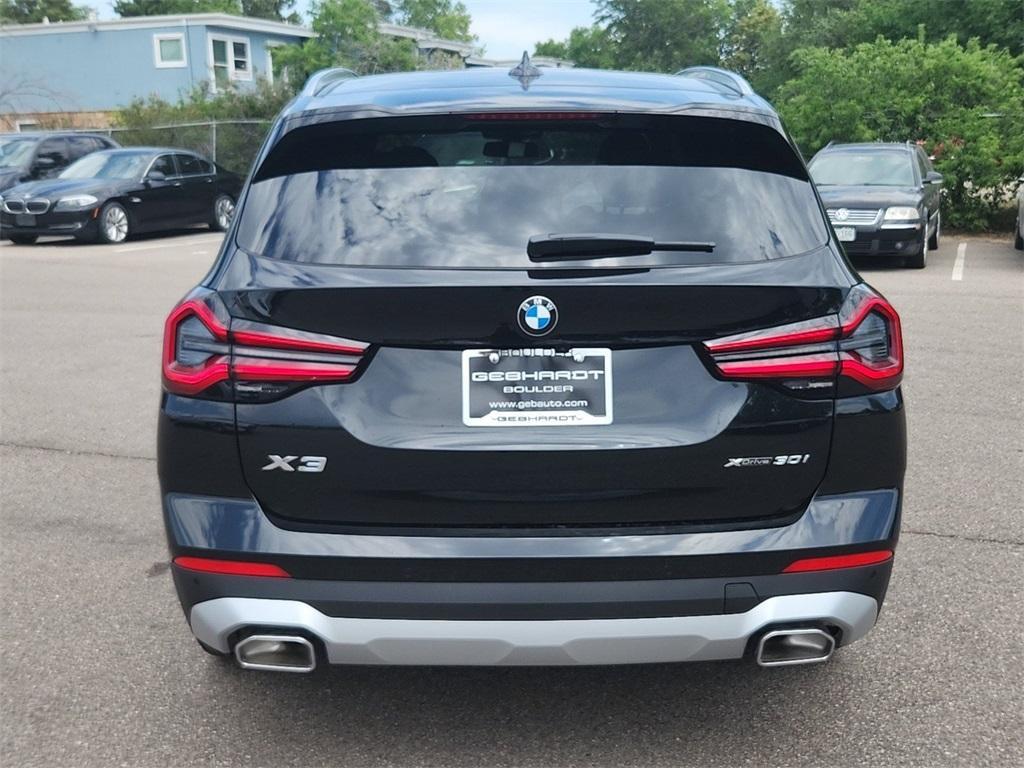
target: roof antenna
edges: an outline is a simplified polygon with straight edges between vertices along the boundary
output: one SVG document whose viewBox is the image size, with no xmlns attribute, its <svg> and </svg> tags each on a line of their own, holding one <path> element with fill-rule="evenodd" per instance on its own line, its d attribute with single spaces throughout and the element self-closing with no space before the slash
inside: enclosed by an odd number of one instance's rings
<svg viewBox="0 0 1024 768">
<path fill-rule="evenodd" d="M 521 61 L 513 68 L 508 73 L 510 77 L 518 79 L 524 91 L 528 90 L 533 81 L 542 75 L 542 71 L 531 63 L 528 52 L 524 51 Z"/>
</svg>

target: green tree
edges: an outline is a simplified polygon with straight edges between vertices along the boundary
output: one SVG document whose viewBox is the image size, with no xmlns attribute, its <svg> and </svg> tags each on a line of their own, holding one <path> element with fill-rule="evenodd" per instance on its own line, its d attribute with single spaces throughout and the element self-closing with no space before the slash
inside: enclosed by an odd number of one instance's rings
<svg viewBox="0 0 1024 768">
<path fill-rule="evenodd" d="M 275 49 L 274 66 L 287 73 L 289 81 L 300 85 L 313 72 L 327 67 L 344 66 L 360 74 L 414 70 L 417 65 L 417 54 L 414 42 L 407 40 L 398 40 L 381 35 L 378 30 L 379 12 L 371 0 L 320 0 L 311 6 L 311 28 L 318 36 L 301 45 L 285 46 Z"/>
<path fill-rule="evenodd" d="M 300 16 L 294 9 L 297 0 L 241 0 L 241 5 L 243 16 L 283 21 L 296 24 L 300 24 L 302 20 Z"/>
<path fill-rule="evenodd" d="M 994 45 L 984 47 L 975 39 L 962 46 L 954 36 L 936 43 L 908 39 L 892 42 L 882 38 L 847 50 L 805 47 L 792 55 L 796 76 L 781 88 L 776 103 L 794 137 L 805 152 L 812 153 L 829 141 L 921 141 L 936 158 L 937 169 L 945 175 L 948 200 L 946 222 L 955 227 L 982 229 L 989 227 L 1006 204 L 1005 193 L 1024 169 L 1024 72 L 1011 53 Z"/>
<path fill-rule="evenodd" d="M 463 2 L 448 0 L 395 0 L 390 14 L 382 14 L 382 18 L 390 19 L 396 23 L 408 26 L 429 29 L 443 39 L 471 42 L 476 38 L 470 33 L 471 17 Z"/>
<path fill-rule="evenodd" d="M 38 23 L 46 19 L 53 22 L 81 20 L 87 18 L 89 11 L 89 7 L 72 5 L 71 0 L 0 0 L 0 20 L 5 23 L 25 24 L 30 23 Z"/>
<path fill-rule="evenodd" d="M 261 81 L 252 89 L 239 90 L 229 89 L 210 94 L 204 87 L 197 87 L 173 103 L 155 97 L 134 100 L 118 112 L 114 123 L 119 129 L 114 136 L 124 146 L 141 145 L 179 146 L 195 150 L 209 157 L 215 157 L 218 163 L 236 172 L 245 173 L 260 146 L 273 118 L 292 96 L 292 91 L 284 84 Z M 218 125 L 216 130 L 204 124 L 210 121 L 230 121 Z M 245 119 L 245 123 L 229 122 L 236 119 Z M 179 126 L 169 128 L 152 126 Z"/>
<path fill-rule="evenodd" d="M 550 40 L 535 44 L 535 55 L 553 57 L 573 61 L 576 66 L 594 68 L 615 68 L 616 60 L 606 29 L 598 25 L 588 27 L 577 27 L 572 29 L 567 40 L 563 41 Z"/>
<path fill-rule="evenodd" d="M 784 0 L 783 13 L 787 43 L 790 48 L 811 47 L 847 48 L 862 42 L 871 42 L 880 35 L 892 40 L 917 37 L 919 27 L 923 24 L 926 41 L 941 41 L 954 34 L 962 45 L 972 38 L 978 38 L 983 45 L 994 44 L 1006 48 L 1016 56 L 1024 52 L 1024 8 L 1020 0 L 827 0 Z"/>
<path fill-rule="evenodd" d="M 565 41 L 548 40 L 535 45 L 535 53 L 569 59 L 580 66 L 670 72 L 695 64 L 719 64 L 722 56 L 723 39 L 732 19 L 730 0 L 596 0 L 595 25 L 575 28 Z"/>
<path fill-rule="evenodd" d="M 782 33 L 782 19 L 777 9 L 767 0 L 732 0 L 730 18 L 724 33 L 722 63 L 724 67 L 738 72 L 747 78 L 759 93 L 772 94 L 782 82 L 784 57 Z"/>
<path fill-rule="evenodd" d="M 596 21 L 606 29 L 616 66 L 623 69 L 671 72 L 692 65 L 720 63 L 721 34 L 729 21 L 730 9 L 727 0 L 597 0 Z"/>
<path fill-rule="evenodd" d="M 239 15 L 243 12 L 240 0 L 115 0 L 113 7 L 115 13 L 122 17 L 130 17 L 160 15 L 171 15 L 197 13 L 221 12 Z"/>
</svg>

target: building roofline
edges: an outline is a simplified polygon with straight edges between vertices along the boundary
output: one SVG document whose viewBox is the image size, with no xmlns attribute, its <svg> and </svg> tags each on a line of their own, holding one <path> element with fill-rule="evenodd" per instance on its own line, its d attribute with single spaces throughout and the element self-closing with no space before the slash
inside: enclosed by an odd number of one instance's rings
<svg viewBox="0 0 1024 768">
<path fill-rule="evenodd" d="M 0 25 L 0 37 L 91 32 L 110 30 L 161 28 L 180 26 L 184 28 L 193 25 L 216 26 L 239 30 L 313 39 L 317 35 L 308 28 L 284 22 L 244 17 L 221 13 L 188 14 L 132 17 L 106 20 L 91 20 L 45 23 Z"/>
<path fill-rule="evenodd" d="M 433 31 L 422 28 L 405 26 L 381 22 L 378 26 L 378 31 L 386 36 L 408 39 L 415 41 L 420 49 L 437 49 L 456 53 L 464 57 L 472 55 L 475 51 L 477 46 L 473 43 L 440 38 Z"/>
<path fill-rule="evenodd" d="M 309 28 L 289 23 L 220 13 L 186 14 L 131 17 L 106 20 L 91 20 L 63 22 L 23 24 L 0 24 L 0 36 L 22 36 L 90 32 L 116 30 L 198 26 L 216 26 L 231 29 L 310 39 L 316 37 L 316 33 Z M 387 36 L 413 40 L 420 49 L 436 49 L 454 53 L 464 58 L 473 54 L 477 48 L 473 43 L 442 39 L 430 30 L 384 23 L 377 25 L 380 33 Z"/>
</svg>

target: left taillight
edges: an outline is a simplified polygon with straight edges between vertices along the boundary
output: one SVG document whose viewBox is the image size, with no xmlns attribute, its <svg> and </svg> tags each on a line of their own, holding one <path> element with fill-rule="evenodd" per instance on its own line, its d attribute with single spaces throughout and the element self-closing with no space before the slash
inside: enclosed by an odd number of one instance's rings
<svg viewBox="0 0 1024 768">
<path fill-rule="evenodd" d="M 793 390 L 832 392 L 837 382 L 841 394 L 857 391 L 883 391 L 895 388 L 902 380 L 903 354 L 900 319 L 888 301 L 862 283 L 852 289 L 838 314 L 706 341 L 704 345 L 717 372 L 722 378 L 744 380 L 773 380 Z"/>
<path fill-rule="evenodd" d="M 228 342 L 227 316 L 210 297 L 192 296 L 182 301 L 170 314 L 165 322 L 163 350 L 163 382 L 166 390 L 179 395 L 196 396 L 228 381 L 230 376 L 230 346 Z"/>
<path fill-rule="evenodd" d="M 279 396 L 298 386 L 318 383 L 343 382 L 353 377 L 369 345 L 363 342 L 243 320 L 231 320 L 216 294 L 202 291 L 187 297 L 170 314 L 165 322 L 163 356 L 163 382 L 166 390 L 179 395 L 213 398 L 237 397 L 250 400 Z"/>
</svg>

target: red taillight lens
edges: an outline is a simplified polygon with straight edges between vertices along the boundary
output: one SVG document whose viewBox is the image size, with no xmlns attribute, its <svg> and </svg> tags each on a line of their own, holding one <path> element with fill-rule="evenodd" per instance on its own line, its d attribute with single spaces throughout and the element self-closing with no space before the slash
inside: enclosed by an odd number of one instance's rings
<svg viewBox="0 0 1024 768">
<path fill-rule="evenodd" d="M 843 336 L 839 343 L 840 375 L 853 380 L 869 389 L 878 391 L 896 388 L 902 379 L 903 365 L 902 332 L 899 317 L 895 310 L 886 300 L 869 290 L 857 290 L 866 287 L 858 285 L 851 293 L 840 314 Z"/>
<path fill-rule="evenodd" d="M 203 292 L 188 298 L 172 311 L 165 324 L 163 362 L 164 387 L 170 392 L 181 395 L 223 397 L 225 393 L 212 388 L 224 382 L 232 382 L 236 394 L 250 399 L 279 395 L 294 384 L 344 381 L 352 377 L 369 345 L 363 342 L 240 320 L 233 320 L 229 331 L 227 312 L 214 294 Z"/>
<path fill-rule="evenodd" d="M 226 575 L 254 576 L 267 577 L 290 578 L 290 574 L 282 568 L 274 564 L 183 556 L 174 558 L 174 564 L 188 570 Z"/>
<path fill-rule="evenodd" d="M 783 569 L 782 573 L 792 573 L 831 570 L 880 564 L 889 561 L 893 556 L 893 552 L 889 550 L 875 551 L 833 556 L 816 557 L 797 560 Z"/>
<path fill-rule="evenodd" d="M 165 321 L 163 355 L 163 379 L 165 388 L 171 392 L 184 395 L 196 395 L 229 378 L 229 350 L 227 342 L 227 327 L 208 304 L 200 298 L 191 298 L 185 300 L 174 309 Z"/>
<path fill-rule="evenodd" d="M 894 388 L 900 383 L 903 368 L 901 331 L 898 315 L 888 302 L 865 285 L 859 285 L 852 289 L 838 316 L 832 315 L 703 342 L 721 376 L 730 379 L 782 379 L 793 385 L 815 379 L 824 387 L 831 388 L 837 377 L 849 379 L 871 391 L 882 391 Z"/>
</svg>

